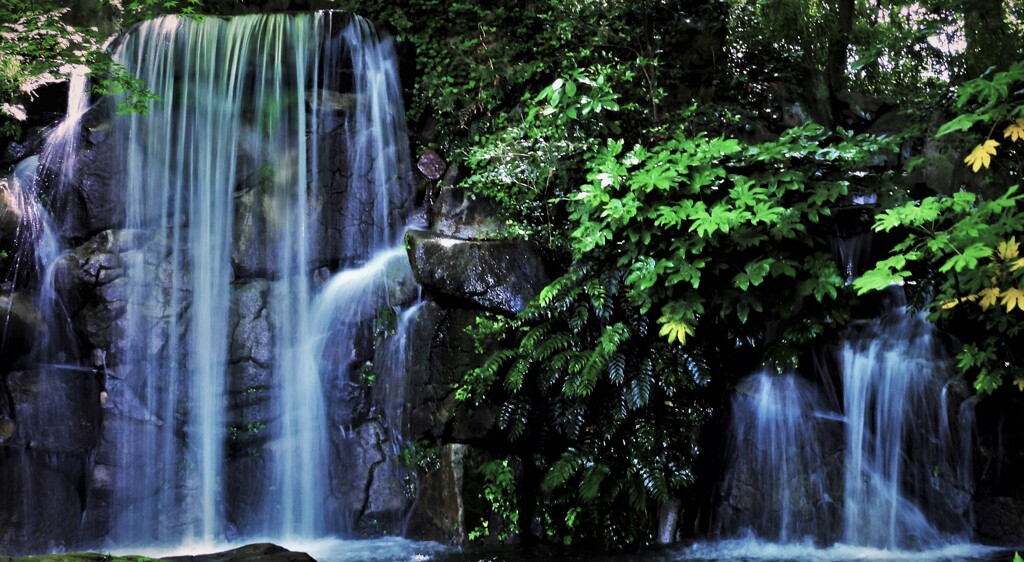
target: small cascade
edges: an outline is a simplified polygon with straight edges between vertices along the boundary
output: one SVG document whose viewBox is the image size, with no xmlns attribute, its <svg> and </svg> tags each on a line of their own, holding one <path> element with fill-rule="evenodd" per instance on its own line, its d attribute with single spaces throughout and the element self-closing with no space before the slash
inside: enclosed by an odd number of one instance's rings
<svg viewBox="0 0 1024 562">
<path fill-rule="evenodd" d="M 818 415 L 824 408 L 824 402 L 810 382 L 793 374 L 777 375 L 758 373 L 742 381 L 733 400 L 732 425 L 733 431 L 731 479 L 725 485 L 737 488 L 734 493 L 748 495 L 744 503 L 752 502 L 751 510 L 738 510 L 735 526 L 771 540 L 783 543 L 797 542 L 828 536 L 832 504 L 828 492 L 827 443 L 818 437 L 826 428 L 818 427 L 831 421 Z"/>
<path fill-rule="evenodd" d="M 385 328 L 385 340 L 382 352 L 378 355 L 377 362 L 381 365 L 377 373 L 378 378 L 373 385 L 373 401 L 389 430 L 391 453 L 396 456 L 400 454 L 402 446 L 406 445 L 409 438 L 408 388 L 411 368 L 410 362 L 415 326 L 424 305 L 423 300 L 397 313 L 392 329 Z"/>
<path fill-rule="evenodd" d="M 726 481 L 722 518 L 724 529 L 731 533 L 784 544 L 841 545 L 884 550 L 936 551 L 968 540 L 970 492 L 970 404 L 952 398 L 960 394 L 950 382 L 955 380 L 935 341 L 934 328 L 921 317 L 897 311 L 852 330 L 840 348 L 842 402 L 837 409 L 823 401 L 809 381 L 793 376 L 754 375 L 740 383 L 733 404 L 733 462 Z"/>
<path fill-rule="evenodd" d="M 56 285 L 57 262 L 66 250 L 51 209 L 62 207 L 77 168 L 77 157 L 82 119 L 88 109 L 86 67 L 73 68 L 69 82 L 67 110 L 65 117 L 48 133 L 40 154 L 27 158 L 16 165 L 13 176 L 2 193 L 5 200 L 5 207 L 17 216 L 16 251 L 10 271 L 10 281 L 17 283 L 19 279 L 29 278 L 37 290 L 36 303 L 46 330 L 42 332 L 43 340 L 36 342 L 33 352 L 37 361 L 63 363 L 74 355 L 75 341 L 68 316 Z"/>
<path fill-rule="evenodd" d="M 843 539 L 846 543 L 892 549 L 918 549 L 934 547 L 957 539 L 966 540 L 968 529 L 965 518 L 967 506 L 964 472 L 970 458 L 952 437 L 962 435 L 950 415 L 948 371 L 935 344 L 932 326 L 922 318 L 907 313 L 876 320 L 862 334 L 843 343 L 841 355 L 847 450 L 845 461 L 844 516 Z"/>
</svg>

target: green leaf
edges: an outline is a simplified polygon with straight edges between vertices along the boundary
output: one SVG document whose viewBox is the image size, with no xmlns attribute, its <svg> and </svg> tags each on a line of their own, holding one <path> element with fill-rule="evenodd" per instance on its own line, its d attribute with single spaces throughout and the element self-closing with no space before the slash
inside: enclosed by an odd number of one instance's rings
<svg viewBox="0 0 1024 562">
<path fill-rule="evenodd" d="M 982 113 L 968 113 L 959 116 L 941 126 L 935 136 L 940 137 L 953 132 L 964 131 L 970 129 L 976 122 L 987 122 L 990 115 Z"/>
</svg>

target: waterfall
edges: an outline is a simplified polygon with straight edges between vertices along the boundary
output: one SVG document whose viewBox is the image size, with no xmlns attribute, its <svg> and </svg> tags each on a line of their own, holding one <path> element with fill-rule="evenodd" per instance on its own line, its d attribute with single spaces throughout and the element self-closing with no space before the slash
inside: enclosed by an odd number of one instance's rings
<svg viewBox="0 0 1024 562">
<path fill-rule="evenodd" d="M 970 426 L 970 406 L 950 401 L 952 374 L 935 340 L 934 328 L 920 316 L 896 311 L 850 330 L 839 351 L 842 385 L 842 404 L 827 406 L 809 381 L 790 375 L 754 375 L 740 383 L 733 401 L 733 460 L 725 485 L 725 501 L 722 512 L 723 526 L 729 532 L 787 544 L 843 545 L 887 550 L 932 550 L 968 540 Z"/>
<path fill-rule="evenodd" d="M 843 540 L 851 544 L 875 546 L 888 549 L 933 547 L 956 538 L 966 539 L 965 501 L 960 509 L 950 509 L 949 503 L 966 492 L 955 488 L 964 481 L 962 474 L 969 460 L 953 440 L 952 422 L 946 382 L 948 371 L 934 342 L 933 327 L 922 318 L 908 313 L 875 321 L 858 337 L 844 342 L 841 352 L 847 451 L 845 459 L 844 516 Z"/>
<path fill-rule="evenodd" d="M 2 193 L 6 208 L 17 216 L 16 251 L 11 276 L 16 283 L 18 276 L 33 277 L 38 288 L 36 303 L 43 321 L 48 329 L 43 332 L 44 340 L 35 343 L 34 353 L 38 361 L 63 363 L 70 356 L 74 356 L 75 341 L 68 316 L 56 285 L 56 276 L 58 261 L 65 249 L 58 225 L 53 217 L 53 209 L 61 210 L 66 204 L 67 194 L 76 171 L 82 118 L 88 109 L 86 67 L 74 67 L 68 85 L 68 99 L 65 117 L 49 131 L 40 154 L 27 158 L 16 165 L 13 176 Z M 26 271 L 21 270 L 23 265 L 30 268 Z"/>
<path fill-rule="evenodd" d="M 737 525 L 751 530 L 759 536 L 784 543 L 828 535 L 830 499 L 827 490 L 827 461 L 823 441 L 814 437 L 822 431 L 816 425 L 829 422 L 819 417 L 825 403 L 810 382 L 791 374 L 779 375 L 760 373 L 751 376 L 742 383 L 733 401 L 733 440 L 732 454 L 735 461 L 727 487 L 740 480 L 752 488 L 745 492 L 757 497 L 753 511 L 744 515 Z"/>
<path fill-rule="evenodd" d="M 119 182 L 125 189 L 125 229 L 116 235 L 127 286 L 125 312 L 120 324 L 125 340 L 113 358 L 107 385 L 113 401 L 104 429 L 115 443 L 105 463 L 115 474 L 108 541 L 120 545 L 198 540 L 207 542 L 234 536 L 318 537 L 342 530 L 328 481 L 330 416 L 324 396 L 326 370 L 349 367 L 337 350 L 351 345 L 356 333 L 339 333 L 332 321 L 354 314 L 338 302 L 369 303 L 352 273 L 341 272 L 317 294 L 318 272 L 337 265 L 376 268 L 380 252 L 397 243 L 396 232 L 412 198 L 408 149 L 393 44 L 361 17 L 324 13 L 193 19 L 166 17 L 144 22 L 125 37 L 114 56 L 158 96 L 147 113 L 118 116 L 112 129 L 121 156 Z M 329 353 L 341 363 L 325 364 L 323 343 L 328 332 L 334 345 Z"/>
</svg>

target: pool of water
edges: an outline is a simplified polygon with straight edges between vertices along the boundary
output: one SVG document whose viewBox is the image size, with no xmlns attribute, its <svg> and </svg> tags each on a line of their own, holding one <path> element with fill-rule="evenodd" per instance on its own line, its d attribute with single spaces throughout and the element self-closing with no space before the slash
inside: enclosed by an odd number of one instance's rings
<svg viewBox="0 0 1024 562">
<path fill-rule="evenodd" d="M 308 553 L 319 562 L 550 562 L 560 561 L 581 562 L 727 562 L 740 561 L 763 562 L 844 562 L 863 561 L 886 562 L 1012 562 L 1014 551 L 968 543 L 921 551 L 897 551 L 839 544 L 826 548 L 807 543 L 776 544 L 750 539 L 740 539 L 667 547 L 640 553 L 607 554 L 569 553 L 543 548 L 528 550 L 505 546 L 472 545 L 457 547 L 399 538 L 382 538 L 369 540 L 324 539 L 311 541 L 270 540 L 290 550 Z M 242 545 L 236 544 L 186 544 L 175 548 L 159 549 L 133 549 L 131 553 L 159 557 L 202 554 L 228 550 Z"/>
</svg>

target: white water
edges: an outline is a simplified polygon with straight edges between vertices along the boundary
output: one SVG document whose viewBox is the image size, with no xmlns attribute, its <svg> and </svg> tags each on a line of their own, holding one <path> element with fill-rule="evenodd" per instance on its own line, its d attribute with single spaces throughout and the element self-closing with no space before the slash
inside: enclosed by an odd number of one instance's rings
<svg viewBox="0 0 1024 562">
<path fill-rule="evenodd" d="M 777 375 L 762 373 L 749 377 L 741 386 L 734 399 L 732 455 L 736 460 L 732 470 L 733 479 L 742 471 L 742 478 L 755 488 L 760 497 L 760 505 L 739 524 L 761 536 L 783 543 L 797 542 L 826 535 L 830 518 L 825 466 L 821 439 L 807 437 L 816 433 L 816 424 L 822 423 L 814 415 L 825 407 L 817 390 L 807 381 L 791 374 Z"/>
<path fill-rule="evenodd" d="M 751 538 L 701 548 L 727 550 L 715 556 L 730 557 L 729 552 L 745 552 L 744 557 L 771 558 L 827 559 L 868 556 L 915 559 L 946 558 L 948 549 L 978 552 L 979 547 L 969 544 L 968 497 L 970 486 L 970 406 L 967 402 L 956 412 L 950 403 L 950 372 L 934 340 L 932 325 L 915 315 L 895 313 L 861 327 L 843 343 L 839 356 L 843 387 L 841 410 L 829 412 L 810 382 L 793 376 L 754 375 L 740 385 L 733 404 L 734 458 L 726 484 L 727 505 L 735 505 L 724 523 L 726 532 Z M 827 460 L 841 455 L 842 463 Z"/>
<path fill-rule="evenodd" d="M 16 250 L 12 275 L 16 278 L 22 275 L 34 276 L 37 289 L 36 304 L 47 327 L 42 341 L 36 342 L 34 352 L 38 361 L 63 363 L 74 352 L 75 339 L 71 333 L 70 321 L 55 284 L 56 266 L 65 249 L 51 211 L 52 206 L 62 206 L 76 170 L 82 118 L 88 109 L 86 67 L 76 67 L 72 71 L 68 87 L 68 100 L 65 117 L 48 133 L 41 154 L 27 158 L 16 165 L 13 176 L 0 194 L 5 198 L 6 207 L 17 216 Z M 23 271 L 22 266 L 31 267 L 30 271 Z"/>
<path fill-rule="evenodd" d="M 772 542 L 750 537 L 746 537 L 712 543 L 698 544 L 679 552 L 676 560 L 719 560 L 724 561 L 747 560 L 775 561 L 828 562 L 863 561 L 894 562 L 963 562 L 975 560 L 1012 560 L 1012 552 L 995 559 L 1001 551 L 996 548 L 967 543 L 943 545 L 921 550 L 898 550 L 840 543 L 825 547 L 817 546 L 811 541 L 802 541 L 787 543 Z"/>
<path fill-rule="evenodd" d="M 147 114 L 119 118 L 114 131 L 122 143 L 128 231 L 136 233 L 120 250 L 131 292 L 123 324 L 128 342 L 113 376 L 124 381 L 124 399 L 140 403 L 139 428 L 121 433 L 113 464 L 126 480 L 116 484 L 111 544 L 175 543 L 186 539 L 208 544 L 235 533 L 292 539 L 319 537 L 340 531 L 328 483 L 330 425 L 323 394 L 324 368 L 347 368 L 348 364 L 323 363 L 324 334 L 349 347 L 355 334 L 341 334 L 333 322 L 352 313 L 347 308 L 368 303 L 363 286 L 376 283 L 362 277 L 385 257 L 375 257 L 364 267 L 339 273 L 318 295 L 313 289 L 312 273 L 327 262 L 362 262 L 394 242 L 394 225 L 411 196 L 406 136 L 392 43 L 378 39 L 367 21 L 354 16 L 344 29 L 334 29 L 338 18 L 319 13 L 180 20 L 169 16 L 141 24 L 120 46 L 115 57 L 160 97 Z M 259 463 L 240 473 L 227 472 L 230 307 L 239 275 L 271 278 L 267 305 L 271 322 L 270 413 L 266 428 L 250 423 L 250 432 L 269 432 Z M 233 483 L 261 491 L 243 507 L 248 513 L 227 513 L 225 492 Z M 349 145 L 340 154 L 320 139 L 342 126 Z M 259 521 L 234 530 L 228 524 L 240 517 Z M 349 170 L 347 183 L 335 170 Z"/>
</svg>

